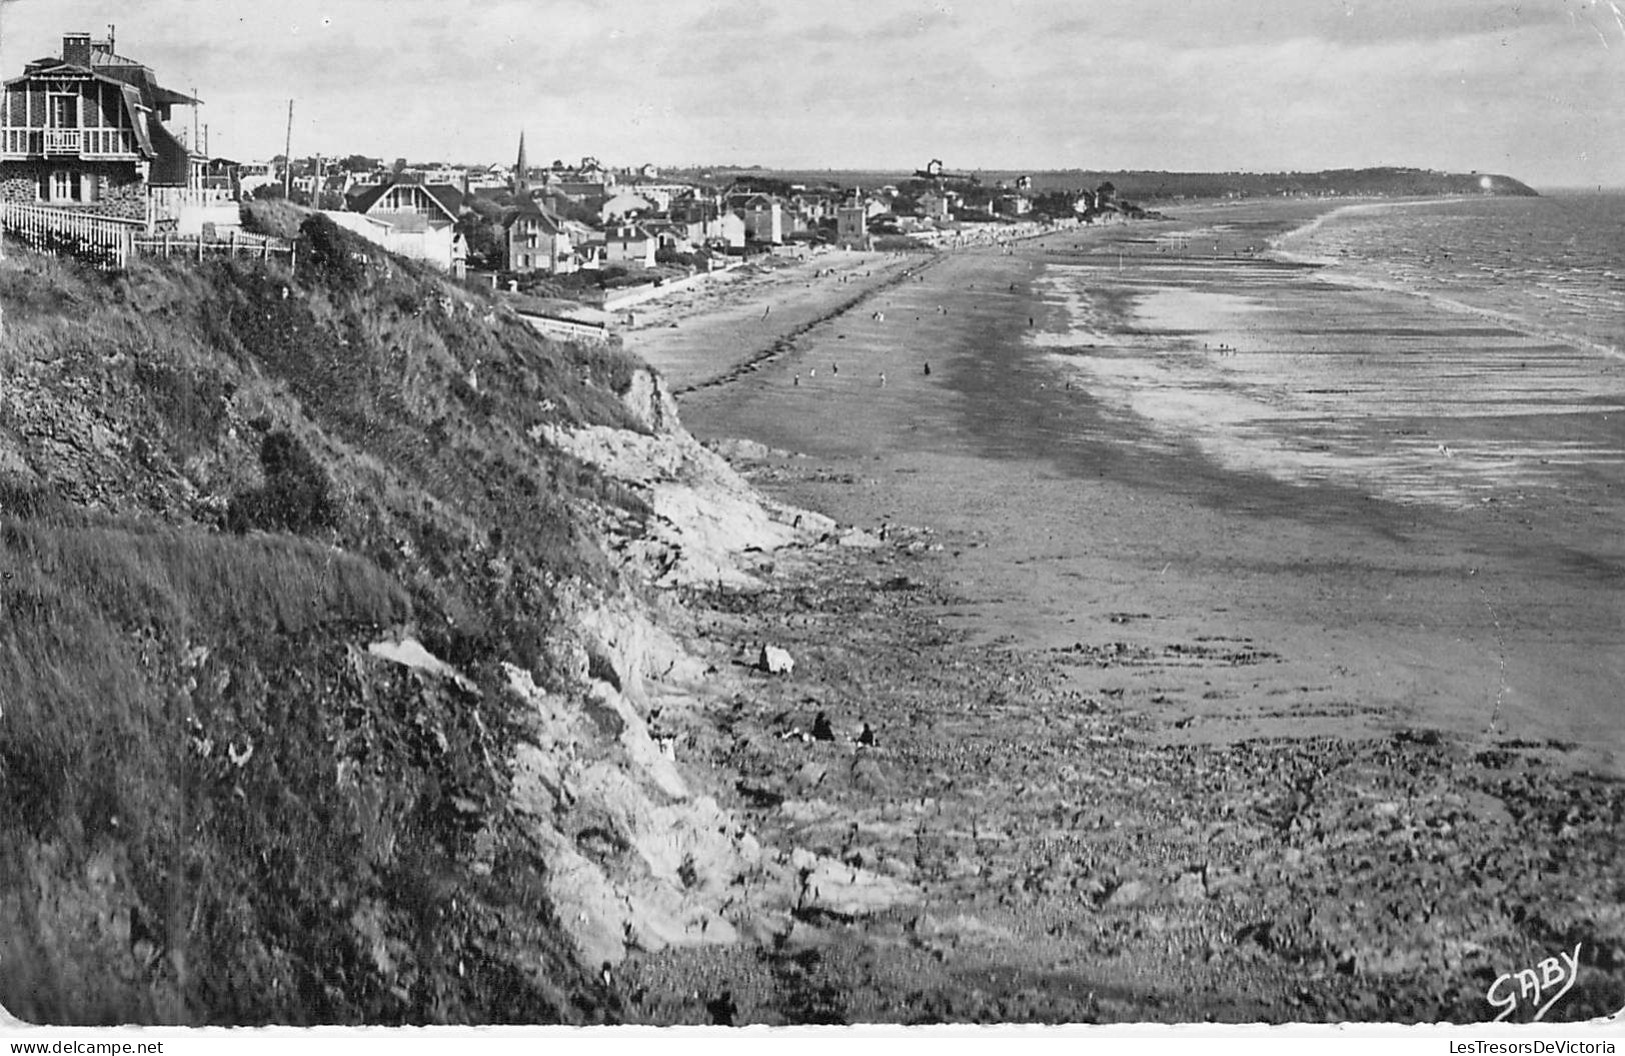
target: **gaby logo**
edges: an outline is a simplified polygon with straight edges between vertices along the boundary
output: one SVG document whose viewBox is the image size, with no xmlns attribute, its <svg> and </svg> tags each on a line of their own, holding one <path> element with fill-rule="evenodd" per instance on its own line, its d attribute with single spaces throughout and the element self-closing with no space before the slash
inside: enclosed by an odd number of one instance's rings
<svg viewBox="0 0 1625 1056">
<path fill-rule="evenodd" d="M 1536 967 L 1501 975 L 1491 984 L 1486 996 L 1491 1005 L 1501 1009 L 1494 1022 L 1504 1021 L 1521 1007 L 1539 1005 L 1530 1022 L 1539 1021 L 1572 987 L 1577 979 L 1579 954 L 1582 944 L 1577 943 L 1572 952 L 1560 951 L 1558 955 L 1541 961 Z"/>
</svg>

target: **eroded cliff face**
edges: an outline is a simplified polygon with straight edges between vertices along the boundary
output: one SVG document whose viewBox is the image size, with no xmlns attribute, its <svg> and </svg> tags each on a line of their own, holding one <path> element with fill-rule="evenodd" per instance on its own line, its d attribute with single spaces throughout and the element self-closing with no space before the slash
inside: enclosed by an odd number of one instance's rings
<svg viewBox="0 0 1625 1056">
<path fill-rule="evenodd" d="M 655 374 L 639 370 L 626 398 L 633 418 L 651 429 L 647 434 L 607 427 L 547 428 L 547 440 L 637 491 L 652 511 L 648 524 L 636 534 L 603 527 L 630 589 L 620 592 L 584 591 L 570 597 L 572 672 L 587 685 L 581 707 L 571 707 L 512 669 L 512 688 L 530 702 L 539 721 L 535 742 L 518 746 L 514 800 L 549 851 L 549 892 L 585 964 L 616 964 L 630 950 L 738 942 L 798 903 L 812 864 L 761 844 L 705 791 L 711 775 L 684 765 L 678 728 L 726 682 L 720 670 L 741 643 L 704 642 L 673 595 L 684 588 L 752 590 L 768 568 L 825 539 L 835 528 L 828 518 L 767 503 L 717 455 L 698 444 L 681 426 L 669 393 Z"/>
</svg>

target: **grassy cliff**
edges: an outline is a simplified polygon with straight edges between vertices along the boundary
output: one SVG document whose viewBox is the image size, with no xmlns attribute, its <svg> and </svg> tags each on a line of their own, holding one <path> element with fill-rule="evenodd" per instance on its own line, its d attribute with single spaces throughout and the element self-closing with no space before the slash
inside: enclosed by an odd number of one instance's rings
<svg viewBox="0 0 1625 1056">
<path fill-rule="evenodd" d="M 297 275 L 274 263 L 143 261 L 112 275 L 13 249 L 0 268 L 0 738 L 0 1003 L 27 1020 L 66 1022 L 254 1022 L 592 1021 L 617 1018 L 615 999 L 576 967 L 544 892 L 547 861 L 508 807 L 509 751 L 530 720 L 502 688 L 504 662 L 528 668 L 539 684 L 568 683 L 557 639 L 563 585 L 614 580 L 591 523 L 613 522 L 634 533 L 648 512 L 638 497 L 544 440 L 544 425 L 638 427 L 621 402 L 636 367 L 617 350 L 547 342 L 487 299 L 313 220 L 301 227 Z M 372 645 L 419 641 L 439 662 L 413 664 Z"/>
</svg>

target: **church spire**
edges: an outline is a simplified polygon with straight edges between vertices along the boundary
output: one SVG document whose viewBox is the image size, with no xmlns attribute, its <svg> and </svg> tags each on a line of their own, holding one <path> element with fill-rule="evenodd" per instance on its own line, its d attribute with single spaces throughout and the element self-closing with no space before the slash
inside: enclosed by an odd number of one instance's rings
<svg viewBox="0 0 1625 1056">
<path fill-rule="evenodd" d="M 528 180 L 529 170 L 525 142 L 525 134 L 522 129 L 519 140 L 518 151 L 513 180 L 515 193 L 525 193 L 528 189 Z"/>
</svg>

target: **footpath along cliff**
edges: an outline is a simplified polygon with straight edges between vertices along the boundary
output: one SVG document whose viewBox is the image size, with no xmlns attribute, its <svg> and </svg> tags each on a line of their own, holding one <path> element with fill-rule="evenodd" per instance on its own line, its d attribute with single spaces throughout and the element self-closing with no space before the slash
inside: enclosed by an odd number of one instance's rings
<svg viewBox="0 0 1625 1056">
<path fill-rule="evenodd" d="M 21 251 L 0 264 L 6 328 L 0 360 L 0 1006 L 29 1021 L 74 1023 L 617 1022 L 628 1017 L 610 975 L 627 950 L 734 941 L 762 907 L 795 905 L 819 863 L 765 849 L 685 771 L 667 724 L 701 699 L 709 660 L 675 594 L 691 584 L 748 591 L 765 563 L 829 536 L 831 521 L 768 504 L 683 430 L 661 382 L 618 349 L 547 341 L 485 297 L 364 245 L 317 218 L 302 227 L 298 275 L 264 263 L 142 261 L 115 275 Z"/>
</svg>

